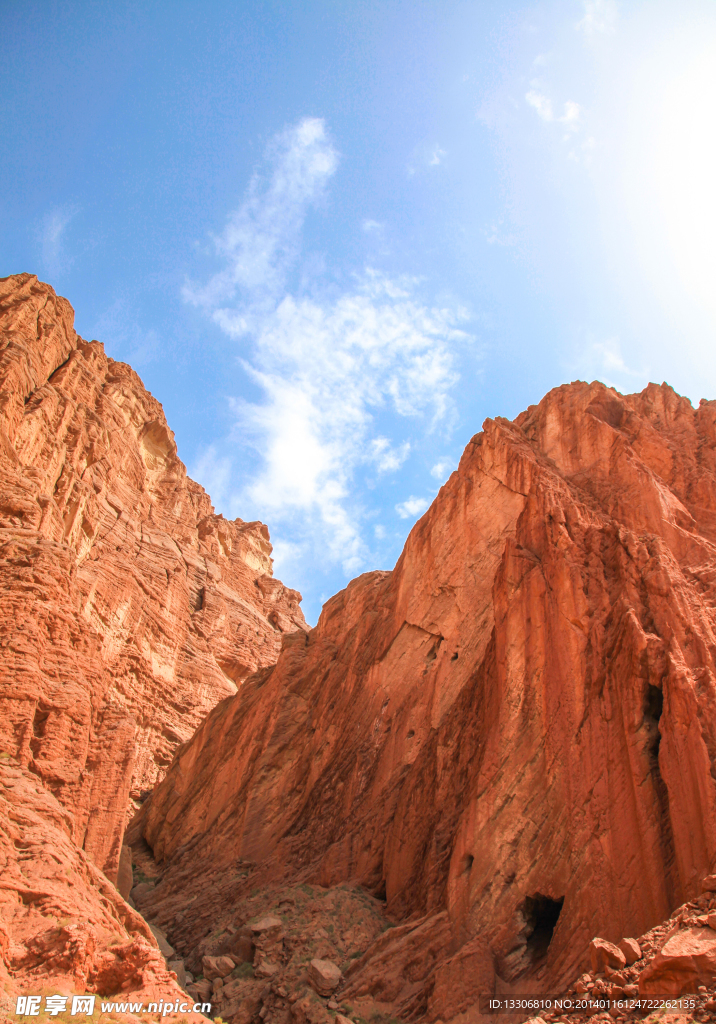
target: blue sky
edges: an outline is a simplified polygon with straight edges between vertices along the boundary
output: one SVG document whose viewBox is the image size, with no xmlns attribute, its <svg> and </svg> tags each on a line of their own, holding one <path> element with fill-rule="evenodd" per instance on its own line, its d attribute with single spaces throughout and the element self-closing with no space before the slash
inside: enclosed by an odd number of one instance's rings
<svg viewBox="0 0 716 1024">
<path fill-rule="evenodd" d="M 564 381 L 597 378 L 628 392 L 665 379 L 693 401 L 716 396 L 716 3 L 691 1 L 559 0 L 535 4 L 349 0 L 317 2 L 13 3 L 0 3 L 0 275 L 32 271 L 73 302 L 78 332 L 134 366 L 163 405 L 184 461 L 224 515 L 266 521 L 275 544 L 275 574 L 303 592 L 306 618 L 315 623 L 323 601 L 361 571 L 392 567 L 413 524 L 457 463 L 464 445 L 489 415 L 513 416 Z"/>
</svg>

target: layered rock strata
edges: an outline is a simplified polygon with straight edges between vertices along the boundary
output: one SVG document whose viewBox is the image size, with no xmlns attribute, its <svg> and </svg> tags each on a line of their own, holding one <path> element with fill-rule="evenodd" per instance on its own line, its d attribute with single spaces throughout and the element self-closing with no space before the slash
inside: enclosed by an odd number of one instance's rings
<svg viewBox="0 0 716 1024">
<path fill-rule="evenodd" d="M 0 759 L 42 787 L 75 848 L 110 879 L 116 881 L 125 823 L 208 712 L 223 699 L 233 694 L 249 674 L 276 661 L 283 635 L 306 628 L 297 594 L 273 578 L 268 530 L 260 523 L 231 522 L 215 514 L 205 490 L 188 478 L 161 407 L 130 367 L 107 357 L 100 342 L 85 342 L 74 332 L 72 307 L 34 276 L 25 274 L 0 280 Z M 16 911 L 3 907 L 10 971 L 22 970 L 23 916 L 34 900 L 42 907 L 45 896 L 28 897 L 7 880 L 19 869 L 33 893 L 32 871 L 45 872 L 45 853 L 25 853 L 21 839 L 4 850 L 3 891 Z"/>
<path fill-rule="evenodd" d="M 205 1020 L 203 1014 L 190 1012 L 195 1002 L 178 986 L 176 973 L 170 971 L 145 920 L 122 899 L 113 885 L 72 840 L 73 822 L 71 815 L 32 772 L 3 760 L 0 768 L 0 1022 L 16 1021 L 17 995 L 65 995 L 67 1012 L 71 1010 L 73 995 L 96 994 L 98 1012 L 103 999 L 130 1000 L 136 1005 L 162 1002 L 185 1005 L 188 1011 L 170 1019 Z M 141 1021 L 145 1016 L 116 1013 L 117 1020 Z"/>
<path fill-rule="evenodd" d="M 407 1017 L 447 1020 L 473 1007 L 479 993 L 564 988 L 584 966 L 590 939 L 641 935 L 694 893 L 716 859 L 716 402 L 702 402 L 697 410 L 665 384 L 625 397 L 599 384 L 574 383 L 555 390 L 512 422 L 489 419 L 467 447 L 457 470 L 411 533 L 394 571 L 364 574 L 326 604 L 315 630 L 286 636 L 277 666 L 260 671 L 210 714 L 139 813 L 132 832 L 147 841 L 164 873 L 144 912 L 159 918 L 187 957 L 220 912 L 228 919 L 245 886 L 303 880 L 325 886 L 357 882 L 386 902 L 387 913 L 400 925 L 369 946 L 346 974 L 346 997 L 377 997 L 390 977 L 391 1007 Z"/>
</svg>

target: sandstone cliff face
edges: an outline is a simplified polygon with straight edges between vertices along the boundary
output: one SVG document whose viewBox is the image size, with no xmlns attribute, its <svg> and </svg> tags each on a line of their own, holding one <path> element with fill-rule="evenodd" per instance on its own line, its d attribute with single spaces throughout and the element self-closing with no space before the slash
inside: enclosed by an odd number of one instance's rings
<svg viewBox="0 0 716 1024">
<path fill-rule="evenodd" d="M 305 626 L 297 594 L 272 577 L 268 531 L 261 523 L 230 522 L 215 514 L 205 491 L 187 476 L 161 408 L 129 366 L 109 359 L 98 342 L 85 343 L 74 331 L 71 305 L 34 277 L 26 274 L 0 280 L 0 754 L 34 775 L 67 812 L 71 838 L 111 880 L 116 877 L 122 834 L 133 805 L 162 777 L 177 747 L 188 739 L 211 708 L 235 691 L 246 676 L 276 660 L 282 634 Z"/>
<path fill-rule="evenodd" d="M 252 866 L 251 885 L 301 880 L 328 886 L 350 880 L 385 898 L 389 914 L 408 923 L 380 938 L 350 969 L 346 992 L 351 998 L 390 989 L 390 1002 L 403 1014 L 448 1020 L 491 989 L 532 991 L 564 985 L 579 973 L 591 936 L 640 935 L 695 892 L 716 859 L 716 402 L 703 402 L 697 411 L 665 385 L 624 397 L 600 384 L 578 383 L 556 389 L 512 422 L 491 419 L 467 447 L 460 465 L 409 537 L 395 571 L 365 574 L 326 604 L 314 631 L 284 636 L 278 665 L 260 671 L 212 712 L 174 762 L 134 823 L 164 867 L 164 878 L 144 912 L 159 915 L 184 954 L 242 891 L 235 864 Z"/>
<path fill-rule="evenodd" d="M 0 1021 L 15 1021 L 15 996 L 40 993 L 73 995 L 88 992 L 104 997 L 115 995 L 139 1003 L 179 1001 L 193 1005 L 170 972 L 144 919 L 127 905 L 110 882 L 72 840 L 74 823 L 71 815 L 32 772 L 2 760 L 0 770 Z M 190 1012 L 180 1015 L 187 1021 L 205 1020 L 203 1015 Z M 120 1020 L 140 1021 L 138 1015 L 117 1015 Z"/>
</svg>

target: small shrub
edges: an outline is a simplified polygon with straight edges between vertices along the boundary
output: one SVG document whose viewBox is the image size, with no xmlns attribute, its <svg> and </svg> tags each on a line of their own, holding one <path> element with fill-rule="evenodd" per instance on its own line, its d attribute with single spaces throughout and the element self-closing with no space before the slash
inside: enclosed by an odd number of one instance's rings
<svg viewBox="0 0 716 1024">
<path fill-rule="evenodd" d="M 231 974 L 232 977 L 237 979 L 248 978 L 254 978 L 254 970 L 253 965 L 249 962 L 245 962 L 235 967 Z"/>
</svg>

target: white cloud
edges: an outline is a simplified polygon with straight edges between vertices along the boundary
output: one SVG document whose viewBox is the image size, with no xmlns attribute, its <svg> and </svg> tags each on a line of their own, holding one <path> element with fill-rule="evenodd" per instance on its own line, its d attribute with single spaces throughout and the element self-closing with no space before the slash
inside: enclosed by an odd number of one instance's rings
<svg viewBox="0 0 716 1024">
<path fill-rule="evenodd" d="M 369 233 L 378 231 L 382 230 L 383 226 L 380 222 L 369 218 L 363 220 L 361 225 L 362 229 L 365 233 Z"/>
<path fill-rule="evenodd" d="M 530 106 L 534 108 L 541 119 L 547 122 L 555 122 L 565 125 L 568 131 L 575 131 L 579 126 L 581 111 L 580 104 L 568 99 L 564 104 L 564 112 L 562 116 L 555 116 L 550 98 L 532 88 L 525 96 L 525 99 Z"/>
<path fill-rule="evenodd" d="M 447 154 L 440 146 L 436 145 L 431 151 L 428 160 L 428 166 L 435 166 L 439 165 Z"/>
<path fill-rule="evenodd" d="M 410 452 L 410 443 L 406 441 L 397 448 L 391 447 L 390 441 L 384 437 L 373 438 L 370 444 L 370 458 L 376 465 L 379 472 L 395 471 L 404 463 Z"/>
<path fill-rule="evenodd" d="M 581 108 L 576 102 L 567 100 L 564 105 L 564 115 L 559 120 L 560 122 L 565 124 L 571 128 L 576 128 L 581 116 Z"/>
<path fill-rule="evenodd" d="M 610 33 L 615 31 L 617 19 L 617 5 L 615 0 L 583 0 L 584 17 L 578 22 L 576 28 L 588 35 Z"/>
<path fill-rule="evenodd" d="M 416 518 L 426 510 L 430 503 L 428 499 L 414 496 L 410 496 L 407 500 L 395 506 L 395 509 L 401 519 Z"/>
<path fill-rule="evenodd" d="M 550 100 L 545 96 L 531 89 L 525 96 L 527 103 L 535 109 L 539 117 L 543 120 L 550 122 L 554 120 L 554 116 Z"/>
<path fill-rule="evenodd" d="M 311 204 L 319 200 L 338 161 L 322 121 L 311 118 L 284 132 L 269 150 L 269 172 L 253 177 L 246 198 L 215 245 L 227 265 L 203 287 L 186 287 L 185 299 L 204 307 L 229 338 L 250 337 L 253 346 L 241 365 L 261 393 L 260 401 L 233 400 L 235 440 L 253 445 L 259 456 L 260 470 L 227 498 L 234 514 L 246 515 L 247 506 L 272 523 L 272 530 L 300 528 L 313 557 L 341 564 L 346 573 L 356 572 L 370 556 L 363 529 L 368 515 L 354 479 L 360 466 L 373 465 L 379 473 L 396 472 L 408 457 L 412 446 L 407 438 L 387 436 L 385 420 L 393 433 L 406 432 L 400 423 L 418 417 L 423 431 L 445 421 L 451 409 L 450 391 L 457 381 L 455 347 L 465 341 L 463 310 L 430 306 L 419 298 L 417 279 L 393 278 L 369 268 L 354 276 L 352 287 L 337 292 L 295 295 L 286 290 L 287 269 L 298 257 L 302 224 Z M 221 493 L 231 469 L 210 449 L 195 470 L 202 483 L 212 478 Z M 365 221 L 364 230 L 376 230 L 377 222 Z"/>
<path fill-rule="evenodd" d="M 449 459 L 442 459 L 431 468 L 430 472 L 433 477 L 438 480 L 444 480 L 454 467 L 453 461 Z"/>
<path fill-rule="evenodd" d="M 71 267 L 73 261 L 66 253 L 63 236 L 69 224 L 78 211 L 78 207 L 60 207 L 49 212 L 43 219 L 40 229 L 41 260 L 44 273 L 53 278 L 58 278 Z"/>
<path fill-rule="evenodd" d="M 265 462 L 262 470 L 246 489 L 246 495 L 270 517 L 294 516 L 298 511 L 321 525 L 322 539 L 332 560 L 341 562 L 348 573 L 360 566 L 366 554 L 358 512 L 351 497 L 353 473 L 362 462 L 373 462 L 381 473 L 397 469 L 409 455 L 410 442 L 395 445 L 383 435 L 373 436 L 375 414 L 384 409 L 403 417 L 427 415 L 434 423 L 444 417 L 448 408 L 448 394 L 456 380 L 451 344 L 465 337 L 456 326 L 457 317 L 448 311 L 428 308 L 413 299 L 409 283 L 399 283 L 369 272 L 354 292 L 342 295 L 330 306 L 286 296 L 272 315 L 267 317 L 258 336 L 253 359 L 244 366 L 265 395 L 261 404 L 235 402 L 234 407 L 240 428 L 252 437 Z"/>
</svg>

